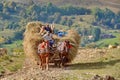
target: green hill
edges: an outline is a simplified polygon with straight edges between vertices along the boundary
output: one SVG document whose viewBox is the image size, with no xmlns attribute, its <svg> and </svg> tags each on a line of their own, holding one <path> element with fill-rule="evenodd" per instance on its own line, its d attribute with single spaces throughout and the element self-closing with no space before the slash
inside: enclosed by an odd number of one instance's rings
<svg viewBox="0 0 120 80">
<path fill-rule="evenodd" d="M 120 43 L 120 34 L 118 33 L 112 33 L 115 37 L 116 35 L 116 38 L 104 39 L 101 40 L 96 42 L 96 45 L 100 47 L 108 47 L 110 45 L 119 45 Z"/>
<path fill-rule="evenodd" d="M 46 4 L 50 2 L 51 3 L 52 3 L 57 6 L 71 5 L 76 6 L 86 7 L 90 8 L 93 7 L 91 8 L 95 7 L 99 7 L 103 8 L 107 7 L 113 9 L 111 10 L 115 11 L 113 10 L 118 11 L 120 7 L 120 3 L 119 5 L 120 1 L 118 0 L 6 0 L 9 1 L 13 1 L 25 4 L 33 4 L 31 3 L 40 4 Z"/>
<path fill-rule="evenodd" d="M 2 0 L 4 1 L 0 1 L 0 37 L 1 41 L 0 45 L 1 47 L 1 43 L 4 44 L 12 43 L 13 42 L 17 40 L 22 40 L 23 38 L 23 34 L 25 30 L 25 24 L 26 26 L 28 22 L 35 21 L 40 21 L 44 23 L 50 23 L 50 24 L 54 22 L 54 23 L 58 25 L 54 25 L 57 27 L 60 25 L 59 29 L 63 28 L 64 29 L 68 29 L 73 28 L 77 30 L 81 36 L 85 36 L 86 37 L 93 34 L 93 33 L 95 34 L 97 33 L 92 32 L 92 27 L 93 29 L 96 25 L 99 28 L 104 30 L 105 28 L 106 30 L 113 29 L 120 29 L 120 15 L 119 8 L 118 4 L 120 2 L 116 0 L 112 2 L 108 1 L 98 0 L 60 0 L 24 0 Z M 86 44 L 95 40 L 91 41 L 90 41 L 86 39 L 82 40 L 86 42 L 83 42 Z M 101 29 L 101 33 L 106 33 L 108 32 L 103 32 Z M 15 2 L 12 2 L 13 1 Z"/>
</svg>

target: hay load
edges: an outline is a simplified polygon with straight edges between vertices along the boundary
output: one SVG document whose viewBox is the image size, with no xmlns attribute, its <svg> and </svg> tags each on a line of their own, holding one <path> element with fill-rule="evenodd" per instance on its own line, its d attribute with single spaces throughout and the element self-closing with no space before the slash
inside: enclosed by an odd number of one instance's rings
<svg viewBox="0 0 120 80">
<path fill-rule="evenodd" d="M 42 41 L 42 38 L 39 33 L 42 26 L 43 25 L 39 22 L 31 22 L 26 25 L 26 29 L 24 35 L 24 40 L 23 44 L 24 48 L 24 53 L 25 51 L 26 57 L 27 57 L 34 62 L 37 60 L 38 60 L 37 49 L 38 43 L 41 39 Z M 59 38 L 55 36 L 54 39 L 58 41 L 60 41 L 69 40 L 71 43 L 73 47 L 72 47 L 68 56 L 69 60 L 69 62 L 73 60 L 77 53 L 78 48 L 80 43 L 80 37 L 78 33 L 74 30 L 68 30 L 67 33 L 69 33 L 65 36 L 61 38 Z"/>
<path fill-rule="evenodd" d="M 60 41 L 69 40 L 71 42 L 72 46 L 72 47 L 68 56 L 69 62 L 71 62 L 75 57 L 77 53 L 79 47 L 80 41 L 80 35 L 74 30 L 68 30 L 67 32 L 68 34 L 64 37 L 60 39 Z"/>
<path fill-rule="evenodd" d="M 37 53 L 36 55 L 37 51 L 37 43 L 42 39 L 39 34 L 38 34 L 42 25 L 40 22 L 31 22 L 26 25 L 26 29 L 24 35 L 24 42 L 23 40 L 24 51 L 26 55 L 27 58 L 33 62 L 37 60 L 38 58 Z"/>
</svg>

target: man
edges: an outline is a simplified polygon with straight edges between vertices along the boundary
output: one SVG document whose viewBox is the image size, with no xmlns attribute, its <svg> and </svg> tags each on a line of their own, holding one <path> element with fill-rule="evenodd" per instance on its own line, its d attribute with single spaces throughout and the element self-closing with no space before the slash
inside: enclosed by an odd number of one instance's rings
<svg viewBox="0 0 120 80">
<path fill-rule="evenodd" d="M 40 34 L 42 34 L 44 30 L 49 32 L 52 33 L 54 32 L 54 25 L 49 26 L 49 24 L 48 24 L 45 26 L 43 25 L 40 31 Z"/>
<path fill-rule="evenodd" d="M 48 41 L 48 44 L 51 48 L 54 43 L 53 36 L 52 38 L 53 34 L 54 27 L 53 23 L 50 27 L 49 24 L 46 24 L 46 26 L 43 25 L 40 31 L 40 36 L 41 34 L 43 38 L 47 43 Z M 43 33 L 43 31 L 46 31 L 46 34 Z"/>
<path fill-rule="evenodd" d="M 57 33 L 58 37 L 63 37 L 65 34 L 66 33 L 62 30 L 58 31 L 58 35 Z"/>
<path fill-rule="evenodd" d="M 51 32 L 47 32 L 44 36 L 43 34 L 43 38 L 47 43 L 48 41 L 48 45 L 52 48 L 53 43 L 54 45 L 53 34 Z"/>
</svg>

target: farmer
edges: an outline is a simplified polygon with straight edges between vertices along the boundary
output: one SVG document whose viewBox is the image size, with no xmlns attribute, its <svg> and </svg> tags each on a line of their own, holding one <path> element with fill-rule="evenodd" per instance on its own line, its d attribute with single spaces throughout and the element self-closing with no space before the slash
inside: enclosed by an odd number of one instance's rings
<svg viewBox="0 0 120 80">
<path fill-rule="evenodd" d="M 43 39 L 47 42 L 49 47 L 52 48 L 54 43 L 53 34 L 52 33 L 48 31 L 44 36 L 43 34 Z"/>
<path fill-rule="evenodd" d="M 41 31 L 40 29 L 40 33 L 45 41 L 47 42 L 49 47 L 52 48 L 54 43 L 53 36 L 54 28 L 54 24 L 50 24 L 52 25 L 50 27 L 49 24 L 46 24 L 46 26 L 42 26 Z M 46 33 L 46 34 L 43 35 L 43 32 L 45 29 Z"/>
<path fill-rule="evenodd" d="M 61 37 L 60 38 L 64 36 L 65 36 L 65 32 L 63 30 L 59 30 L 61 31 L 58 31 L 57 35 L 59 36 L 57 37 Z"/>
<path fill-rule="evenodd" d="M 54 25 L 49 26 L 49 24 L 46 24 L 46 26 L 43 25 L 40 31 L 40 34 L 42 34 L 44 30 L 49 32 L 52 33 L 54 32 Z"/>
</svg>

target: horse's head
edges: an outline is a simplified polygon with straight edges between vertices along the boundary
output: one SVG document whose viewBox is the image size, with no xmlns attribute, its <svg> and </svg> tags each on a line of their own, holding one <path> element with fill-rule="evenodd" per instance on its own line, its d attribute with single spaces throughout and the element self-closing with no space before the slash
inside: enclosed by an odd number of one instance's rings
<svg viewBox="0 0 120 80">
<path fill-rule="evenodd" d="M 58 51 L 63 52 L 69 52 L 70 46 L 70 42 L 67 40 L 61 42 L 59 42 L 58 47 L 58 49 L 57 47 Z"/>
<path fill-rule="evenodd" d="M 65 41 L 66 46 L 70 45 L 70 41 L 66 40 Z"/>
</svg>

